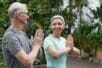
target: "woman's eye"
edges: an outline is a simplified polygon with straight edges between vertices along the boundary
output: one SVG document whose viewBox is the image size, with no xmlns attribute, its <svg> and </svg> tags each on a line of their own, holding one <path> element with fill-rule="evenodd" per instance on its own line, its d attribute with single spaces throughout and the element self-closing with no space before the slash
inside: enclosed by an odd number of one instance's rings
<svg viewBox="0 0 102 68">
<path fill-rule="evenodd" d="M 53 23 L 53 25 L 62 25 L 62 23 Z"/>
<path fill-rule="evenodd" d="M 62 23 L 58 23 L 58 25 L 62 25 Z"/>
<path fill-rule="evenodd" d="M 53 23 L 53 25 L 56 25 L 56 23 Z"/>
</svg>

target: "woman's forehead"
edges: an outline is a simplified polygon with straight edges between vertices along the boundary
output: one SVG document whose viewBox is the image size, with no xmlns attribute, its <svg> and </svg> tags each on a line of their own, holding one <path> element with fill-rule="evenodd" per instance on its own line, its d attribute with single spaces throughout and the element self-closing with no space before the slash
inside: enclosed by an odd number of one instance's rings
<svg viewBox="0 0 102 68">
<path fill-rule="evenodd" d="M 64 25 L 64 22 L 60 19 L 59 18 L 57 19 L 58 18 L 54 19 L 53 20 L 51 23 L 51 24 L 54 23 L 63 23 Z"/>
<path fill-rule="evenodd" d="M 57 18 L 55 20 L 54 18 L 52 22 L 56 21 L 60 21 L 63 22 L 61 19 Z"/>
<path fill-rule="evenodd" d="M 53 16 L 50 20 L 51 24 L 53 20 L 58 19 L 62 20 L 62 21 L 65 25 L 65 21 L 63 17 L 64 16 L 58 15 Z"/>
</svg>

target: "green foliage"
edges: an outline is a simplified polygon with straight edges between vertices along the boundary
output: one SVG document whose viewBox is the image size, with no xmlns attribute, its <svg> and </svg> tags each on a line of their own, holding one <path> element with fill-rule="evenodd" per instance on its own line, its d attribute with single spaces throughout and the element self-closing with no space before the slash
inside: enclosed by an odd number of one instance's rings
<svg viewBox="0 0 102 68">
<path fill-rule="evenodd" d="M 9 25 L 8 22 L 7 10 L 9 1 L 7 0 L 0 0 L 0 9 L 1 7 L 0 12 L 0 37 L 2 37 L 2 35 L 4 32 L 4 31 L 7 27 Z"/>
<path fill-rule="evenodd" d="M 38 65 L 42 63 L 41 62 L 39 59 L 36 59 L 34 63 L 34 65 Z"/>
<path fill-rule="evenodd" d="M 102 23 L 102 3 L 100 8 L 99 6 L 97 9 L 97 11 L 92 10 L 92 11 L 94 14 L 96 19 L 99 18 Z"/>
<path fill-rule="evenodd" d="M 2 63 L 0 63 L 0 68 L 4 68 L 4 64 Z"/>
<path fill-rule="evenodd" d="M 96 50 L 98 48 L 102 48 L 102 38 L 101 40 L 102 34 L 102 30 L 97 29 L 99 30 L 97 31 L 95 31 L 95 29 L 101 27 L 97 24 L 89 26 L 84 24 L 81 24 L 78 30 L 76 30 L 74 34 L 75 38 L 75 45 L 79 47 L 81 49 L 82 49 L 87 52 L 90 53 L 94 50 Z"/>
<path fill-rule="evenodd" d="M 60 11 L 57 12 L 58 9 L 59 11 L 59 7 L 61 3 L 62 5 L 62 0 L 0 0 L 0 14 L 1 12 L 0 17 L 0 37 L 2 37 L 5 31 L 10 24 L 10 22 L 7 12 L 7 10 L 11 3 L 15 2 L 16 1 L 24 3 L 26 3 L 29 11 L 30 20 L 29 18 L 27 29 L 26 27 L 27 30 L 26 31 L 29 37 L 32 35 L 34 35 L 35 31 L 38 27 L 37 28 L 36 24 L 39 24 L 44 31 L 46 37 L 46 34 L 47 36 L 50 30 L 47 28 L 49 28 L 49 24 L 50 22 L 49 21 L 52 16 L 56 14 L 60 13 Z M 37 65 L 38 63 L 39 62 L 41 61 L 37 61 Z M 2 62 L 1 65 L 2 67 Z M 0 48 L 1 50 L 1 46 Z"/>
<path fill-rule="evenodd" d="M 100 32 L 94 33 L 90 36 L 91 44 L 92 45 L 97 48 L 102 48 L 102 38 L 101 40 L 102 36 L 102 31 Z"/>
<path fill-rule="evenodd" d="M 44 31 L 46 37 L 49 34 L 50 30 L 49 28 L 50 20 L 51 17 L 56 14 L 60 14 L 65 18 L 66 24 L 67 25 L 68 23 L 69 27 L 73 26 L 73 21 L 74 21 L 73 17 L 72 10 L 74 7 L 78 7 L 79 11 L 80 10 L 83 4 L 84 3 L 86 2 L 87 1 L 85 0 L 84 1 L 86 1 L 85 2 L 83 2 L 83 0 L 73 0 L 69 0 L 70 2 L 70 6 L 69 6 L 65 9 L 62 11 L 60 7 L 62 4 L 63 6 L 63 1 L 61 0 L 0 0 L 0 37 L 4 36 L 3 35 L 3 34 L 9 25 L 10 23 L 8 22 L 10 22 L 7 14 L 7 10 L 9 6 L 12 2 L 18 1 L 19 2 L 26 3 L 29 11 L 29 14 L 30 18 L 28 22 L 27 31 L 26 31 L 29 37 L 32 35 L 34 35 L 35 31 L 38 27 L 37 28 L 36 24 L 39 24 Z M 102 47 L 102 30 L 100 25 L 98 24 L 90 26 L 84 24 L 80 24 L 80 27 L 76 30 L 74 34 L 75 38 L 75 45 L 79 47 L 88 51 L 88 53 L 91 49 L 98 48 Z M 102 12 L 102 5 L 100 9 L 99 7 L 97 12 L 94 12 L 97 19 L 99 17 L 102 23 L 102 15 L 101 10 Z M 67 35 L 68 32 L 65 32 L 69 29 L 65 29 L 64 33 L 62 34 Z M 98 26 L 98 30 L 97 32 L 93 32 L 93 30 L 97 28 Z M 36 64 L 40 63 L 39 62 L 39 60 L 38 60 Z M 2 66 L 2 62 L 0 65 L 1 66 Z M 69 9 L 70 11 L 67 10 Z"/>
<path fill-rule="evenodd" d="M 0 51 L 0 68 L 4 68 L 3 60 L 3 56 Z"/>
</svg>

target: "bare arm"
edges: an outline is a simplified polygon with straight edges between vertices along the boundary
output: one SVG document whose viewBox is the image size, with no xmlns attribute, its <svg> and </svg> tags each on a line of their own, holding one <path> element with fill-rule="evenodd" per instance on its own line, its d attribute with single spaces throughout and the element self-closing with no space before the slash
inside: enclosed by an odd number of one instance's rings
<svg viewBox="0 0 102 68">
<path fill-rule="evenodd" d="M 36 57 L 39 50 L 40 46 L 36 46 L 34 47 L 33 47 L 31 52 L 28 54 L 26 53 L 22 50 L 21 50 L 15 54 L 15 57 L 27 68 L 29 68 L 33 63 Z"/>
<path fill-rule="evenodd" d="M 49 54 L 54 58 L 57 58 L 63 55 L 64 54 L 68 53 L 71 49 L 71 47 L 66 47 L 65 49 L 61 50 L 57 50 L 51 46 L 49 46 L 48 49 Z"/>
<path fill-rule="evenodd" d="M 35 36 L 32 40 L 32 49 L 28 54 L 23 51 L 25 50 L 21 50 L 16 53 L 15 56 L 25 67 L 26 68 L 30 68 L 30 67 L 33 63 L 38 53 L 39 49 L 41 46 L 41 45 L 44 35 L 42 31 L 43 30 L 37 30 L 35 34 Z"/>
<path fill-rule="evenodd" d="M 73 54 L 71 55 L 79 56 L 80 54 L 80 50 L 74 46 L 74 39 L 72 35 L 70 33 L 67 38 L 67 45 L 68 43 L 67 47 L 68 46 L 72 45 L 73 47 L 71 51 L 69 53 Z"/>
<path fill-rule="evenodd" d="M 69 53 L 69 54 L 79 56 L 80 54 L 80 50 L 74 46 L 73 47 L 74 43 L 74 40 L 71 34 L 69 34 L 67 38 L 66 47 L 71 46 L 73 46 L 70 52 Z"/>
<path fill-rule="evenodd" d="M 73 47 L 71 51 L 72 55 L 79 56 L 80 56 L 80 50 L 78 48 L 74 47 Z"/>
</svg>

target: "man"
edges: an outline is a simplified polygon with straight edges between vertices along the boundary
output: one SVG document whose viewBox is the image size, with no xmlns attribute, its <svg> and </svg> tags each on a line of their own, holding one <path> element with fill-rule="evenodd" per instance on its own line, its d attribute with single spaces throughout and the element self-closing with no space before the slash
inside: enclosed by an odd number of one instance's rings
<svg viewBox="0 0 102 68">
<path fill-rule="evenodd" d="M 36 57 L 40 47 L 41 47 L 42 42 L 44 35 L 42 30 L 40 29 L 38 29 L 35 33 L 34 39 L 33 37 L 32 40 L 28 39 L 28 38 L 25 32 L 23 32 L 23 30 L 25 26 L 26 24 L 27 26 L 27 20 L 29 17 L 27 13 L 28 13 L 27 6 L 25 4 L 17 2 L 13 2 L 15 3 L 11 4 L 8 10 L 8 13 L 11 23 L 10 27 L 8 28 L 3 37 L 2 44 L 3 51 L 4 55 L 5 64 L 5 68 L 33 68 L 33 63 Z"/>
</svg>

